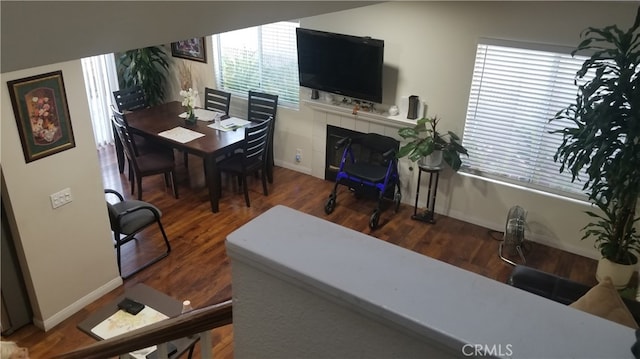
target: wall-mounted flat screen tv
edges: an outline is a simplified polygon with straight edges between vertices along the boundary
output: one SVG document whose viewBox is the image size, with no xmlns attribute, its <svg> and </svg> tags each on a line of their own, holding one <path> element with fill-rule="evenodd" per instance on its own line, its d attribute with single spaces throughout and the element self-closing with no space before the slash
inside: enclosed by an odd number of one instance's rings
<svg viewBox="0 0 640 359">
<path fill-rule="evenodd" d="M 384 41 L 367 37 L 361 37 L 307 29 L 300 28 L 296 29 L 297 37 L 297 43 L 300 86 L 376 103 L 382 103 L 382 77 L 384 58 Z"/>
</svg>

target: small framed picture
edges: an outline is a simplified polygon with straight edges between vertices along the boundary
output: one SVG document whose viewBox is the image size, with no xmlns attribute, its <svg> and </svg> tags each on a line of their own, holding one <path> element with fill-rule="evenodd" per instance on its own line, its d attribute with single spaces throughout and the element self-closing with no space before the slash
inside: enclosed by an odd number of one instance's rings
<svg viewBox="0 0 640 359">
<path fill-rule="evenodd" d="M 63 80 L 62 71 L 48 73 L 15 80 L 8 81 L 9 92 L 26 163 L 75 147 L 75 144 Z"/>
<path fill-rule="evenodd" d="M 171 50 L 172 56 L 201 62 L 206 63 L 205 41 L 205 37 L 199 37 L 180 41 L 171 43 Z"/>
</svg>

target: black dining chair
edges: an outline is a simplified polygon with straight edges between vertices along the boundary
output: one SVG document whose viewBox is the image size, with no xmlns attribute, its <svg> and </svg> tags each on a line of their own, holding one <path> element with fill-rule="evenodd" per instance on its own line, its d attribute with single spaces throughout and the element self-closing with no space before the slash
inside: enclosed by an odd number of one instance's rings
<svg viewBox="0 0 640 359">
<path fill-rule="evenodd" d="M 271 94 L 255 91 L 249 91 L 248 96 L 248 120 L 252 122 L 261 122 L 271 118 L 272 122 L 270 128 L 268 149 L 267 150 L 267 176 L 269 183 L 273 183 L 273 169 L 274 165 L 273 142 L 277 110 L 278 102 L 278 95 Z"/>
<path fill-rule="evenodd" d="M 122 194 L 112 189 L 104 189 L 105 196 L 111 194 L 117 197 L 117 201 L 107 199 L 107 205 L 110 225 L 114 235 L 114 246 L 116 249 L 118 270 L 122 278 L 126 279 L 168 256 L 171 250 L 171 246 L 161 222 L 162 213 L 157 207 L 147 202 L 136 200 L 125 200 Z M 125 244 L 135 239 L 137 234 L 153 224 L 157 224 L 163 237 L 164 242 L 166 246 L 166 250 L 160 254 L 128 274 L 123 275 L 122 270 L 121 247 Z"/>
<path fill-rule="evenodd" d="M 226 173 L 238 178 L 238 182 L 242 187 L 244 194 L 246 206 L 250 208 L 250 203 L 247 179 L 249 175 L 260 173 L 263 189 L 264 196 L 268 196 L 267 181 L 267 165 L 268 157 L 267 153 L 270 135 L 273 122 L 273 118 L 269 118 L 261 122 L 251 125 L 245 129 L 245 137 L 244 142 L 240 151 L 235 153 L 231 156 L 222 160 L 218 164 L 218 183 L 221 183 L 221 173 Z M 219 190 L 221 194 L 221 186 Z"/>
<path fill-rule="evenodd" d="M 131 193 L 134 194 L 136 186 L 138 190 L 138 199 L 142 200 L 142 178 L 148 176 L 163 174 L 167 187 L 171 181 L 175 198 L 178 198 L 178 191 L 175 170 L 175 164 L 173 152 L 162 149 L 159 151 L 150 151 L 143 153 L 137 149 L 123 114 L 115 110 L 112 118 L 112 122 L 118 136 L 123 146 L 124 153 L 127 159 L 129 166 L 129 176 L 131 187 Z"/>
<path fill-rule="evenodd" d="M 119 112 L 133 111 L 145 108 L 149 106 L 145 94 L 140 86 L 134 86 L 132 87 L 113 91 L 114 102 Z M 124 173 L 124 154 L 123 149 L 118 137 L 115 133 L 116 129 L 113 127 L 114 135 L 114 140 L 118 165 L 120 173 Z M 145 139 L 141 138 L 140 136 L 134 135 L 135 143 L 141 146 Z"/>
<path fill-rule="evenodd" d="M 122 112 L 127 111 L 133 111 L 148 107 L 149 105 L 146 97 L 143 90 L 140 86 L 134 86 L 130 88 L 121 89 L 113 92 L 114 99 L 118 110 Z"/>
<path fill-rule="evenodd" d="M 225 116 L 229 116 L 229 112 L 231 96 L 231 93 L 223 91 L 216 89 L 205 87 L 204 105 L 204 109 L 215 111 L 219 112 L 224 113 Z M 184 151 L 184 155 L 183 160 L 184 164 L 188 169 L 188 153 Z"/>
<path fill-rule="evenodd" d="M 116 117 L 126 125 L 129 132 L 132 136 L 134 153 L 138 156 L 144 154 L 158 152 L 165 153 L 165 155 L 172 155 L 173 149 L 154 140 L 135 134 L 131 132 L 126 118 L 126 114 L 121 111 L 119 111 L 111 104 L 111 109 L 112 117 Z M 122 154 L 122 159 L 118 158 L 118 161 L 120 173 L 124 173 L 124 166 L 126 158 L 122 143 L 118 135 L 116 126 L 112 124 L 114 135 L 114 141 L 116 144 L 116 153 L 118 150 L 118 145 Z M 122 163 L 122 168 L 120 168 L 120 160 Z"/>
<path fill-rule="evenodd" d="M 216 89 L 205 87 L 204 105 L 204 109 L 216 111 L 223 113 L 228 116 L 229 114 L 229 110 L 231 97 L 231 93 Z"/>
</svg>

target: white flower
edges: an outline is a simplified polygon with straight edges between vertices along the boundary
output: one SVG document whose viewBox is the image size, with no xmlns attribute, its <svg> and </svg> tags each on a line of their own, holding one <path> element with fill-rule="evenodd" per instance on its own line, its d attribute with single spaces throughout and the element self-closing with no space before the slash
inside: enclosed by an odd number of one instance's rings
<svg viewBox="0 0 640 359">
<path fill-rule="evenodd" d="M 195 106 L 195 102 L 198 94 L 198 91 L 191 88 L 190 87 L 187 91 L 183 90 L 180 91 L 180 95 L 183 97 L 182 106 L 184 106 L 190 109 L 194 107 Z"/>
</svg>

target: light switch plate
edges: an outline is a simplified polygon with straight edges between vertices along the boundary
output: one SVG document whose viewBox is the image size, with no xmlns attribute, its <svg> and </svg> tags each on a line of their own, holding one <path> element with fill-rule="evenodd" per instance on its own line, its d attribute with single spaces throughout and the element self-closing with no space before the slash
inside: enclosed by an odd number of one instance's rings
<svg viewBox="0 0 640 359">
<path fill-rule="evenodd" d="M 52 206 L 53 209 L 59 208 L 59 207 L 68 203 L 72 202 L 73 198 L 72 197 L 70 188 L 65 188 L 65 189 L 50 195 L 51 202 Z"/>
</svg>

